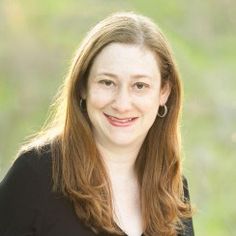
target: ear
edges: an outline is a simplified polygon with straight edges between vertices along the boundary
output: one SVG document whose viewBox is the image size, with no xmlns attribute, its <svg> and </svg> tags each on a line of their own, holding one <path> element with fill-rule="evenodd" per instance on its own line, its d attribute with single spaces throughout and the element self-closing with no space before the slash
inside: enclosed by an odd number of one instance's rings
<svg viewBox="0 0 236 236">
<path fill-rule="evenodd" d="M 86 87 L 84 83 L 81 83 L 79 90 L 80 92 L 80 97 L 84 100 L 86 100 L 87 96 L 87 91 Z"/>
<path fill-rule="evenodd" d="M 171 92 L 171 86 L 169 82 L 165 82 L 164 85 L 163 84 L 160 91 L 160 95 L 159 99 L 160 105 L 164 105 L 166 103 Z"/>
<path fill-rule="evenodd" d="M 86 100 L 87 96 L 87 94 L 84 88 L 82 89 L 81 90 L 81 91 L 80 95 L 81 93 L 81 98 L 85 100 Z"/>
</svg>

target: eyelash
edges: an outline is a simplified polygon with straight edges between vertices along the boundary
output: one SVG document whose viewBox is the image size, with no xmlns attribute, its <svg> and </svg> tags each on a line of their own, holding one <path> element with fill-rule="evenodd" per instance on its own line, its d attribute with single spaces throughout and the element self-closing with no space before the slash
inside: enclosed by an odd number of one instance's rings
<svg viewBox="0 0 236 236">
<path fill-rule="evenodd" d="M 100 80 L 99 83 L 103 84 L 108 87 L 110 87 L 111 84 L 115 85 L 114 84 L 114 82 L 110 80 Z M 108 84 L 109 82 L 109 86 Z"/>
<path fill-rule="evenodd" d="M 142 90 L 149 87 L 149 85 L 145 83 L 141 82 L 136 82 L 133 86 L 137 88 L 138 90 Z M 103 79 L 105 80 L 100 80 L 99 83 L 105 85 L 107 87 L 111 87 L 111 85 L 115 85 L 115 83 L 111 80 Z M 142 86 L 140 89 L 140 85 Z"/>
<path fill-rule="evenodd" d="M 150 86 L 147 84 L 142 82 L 138 82 L 134 84 L 134 87 L 135 85 L 138 90 L 142 90 L 144 88 L 148 88 Z M 140 84 L 142 87 L 142 88 L 139 88 Z"/>
</svg>

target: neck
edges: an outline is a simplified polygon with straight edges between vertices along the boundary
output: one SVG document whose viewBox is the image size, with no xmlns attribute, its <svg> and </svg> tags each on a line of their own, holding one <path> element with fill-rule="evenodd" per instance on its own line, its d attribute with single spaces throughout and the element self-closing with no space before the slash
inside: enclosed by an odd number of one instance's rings
<svg viewBox="0 0 236 236">
<path fill-rule="evenodd" d="M 126 180 L 131 178 L 135 178 L 135 174 L 134 167 L 135 163 L 140 147 L 132 147 L 123 148 L 125 147 L 117 148 L 107 148 L 102 145 L 98 143 L 97 142 L 97 146 L 103 160 L 107 169 L 108 173 L 110 176 L 111 180 L 113 179 Z"/>
</svg>

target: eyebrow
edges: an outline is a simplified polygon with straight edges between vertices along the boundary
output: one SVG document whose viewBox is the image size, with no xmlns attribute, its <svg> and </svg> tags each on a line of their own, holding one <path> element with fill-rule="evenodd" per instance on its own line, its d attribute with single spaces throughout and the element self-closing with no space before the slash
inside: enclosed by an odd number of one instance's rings
<svg viewBox="0 0 236 236">
<path fill-rule="evenodd" d="M 102 73 L 98 73 L 96 76 L 96 77 L 99 76 L 104 76 L 104 75 L 109 77 L 116 78 L 117 80 L 118 76 L 117 75 L 109 72 L 100 72 Z M 132 75 L 132 78 L 137 79 L 142 78 L 146 78 L 150 79 L 153 78 L 149 75 L 145 74 L 136 74 Z"/>
</svg>

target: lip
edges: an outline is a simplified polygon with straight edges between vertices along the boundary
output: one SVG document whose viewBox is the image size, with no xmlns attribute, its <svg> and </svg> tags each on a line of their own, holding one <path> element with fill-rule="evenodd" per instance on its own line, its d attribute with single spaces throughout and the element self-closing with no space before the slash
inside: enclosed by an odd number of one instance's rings
<svg viewBox="0 0 236 236">
<path fill-rule="evenodd" d="M 103 113 L 106 118 L 111 125 L 118 127 L 126 127 L 130 126 L 134 124 L 138 118 L 139 117 L 134 117 L 120 118 L 116 117 Z"/>
</svg>

